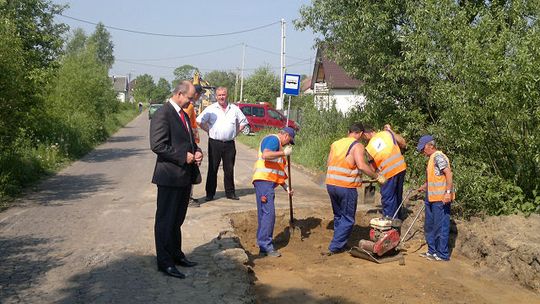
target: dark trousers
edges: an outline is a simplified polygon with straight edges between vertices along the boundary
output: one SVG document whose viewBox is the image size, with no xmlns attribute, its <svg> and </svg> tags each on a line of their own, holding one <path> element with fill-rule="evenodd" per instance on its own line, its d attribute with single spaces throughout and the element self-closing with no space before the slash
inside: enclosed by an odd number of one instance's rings
<svg viewBox="0 0 540 304">
<path fill-rule="evenodd" d="M 344 249 L 346 245 L 355 223 L 355 218 L 357 206 L 358 193 L 356 188 L 347 188 L 331 185 L 327 185 L 327 191 L 331 200 L 334 217 L 334 233 L 333 238 L 328 247 L 329 251 L 336 252 Z"/>
<path fill-rule="evenodd" d="M 435 254 L 439 257 L 445 260 L 450 260 L 450 255 L 448 246 L 450 227 L 450 204 L 444 204 L 441 202 L 425 202 L 425 217 L 424 230 L 426 241 L 428 245 L 428 252 L 431 254 Z"/>
<path fill-rule="evenodd" d="M 184 257 L 181 247 L 181 225 L 183 224 L 186 214 L 191 187 L 191 185 L 184 187 L 167 187 L 158 185 L 157 202 L 157 206 L 154 231 L 155 235 L 155 242 L 158 267 L 162 269 L 175 265 L 175 260 L 180 259 Z"/>
<path fill-rule="evenodd" d="M 403 187 L 406 171 L 403 171 L 388 179 L 386 183 L 381 186 L 381 201 L 383 209 L 383 216 L 388 217 L 393 217 L 394 214 L 402 201 Z M 395 218 L 403 220 L 402 212 L 398 212 Z"/>
<path fill-rule="evenodd" d="M 274 202 L 275 198 L 275 191 L 274 189 L 276 185 L 274 182 L 261 180 L 257 180 L 253 182 L 256 192 L 257 211 L 258 215 L 257 241 L 259 247 L 262 252 L 270 252 L 274 250 L 273 241 L 272 243 L 275 220 L 275 206 Z M 263 202 L 263 197 L 265 197 L 267 201 Z"/>
<path fill-rule="evenodd" d="M 234 175 L 234 169 L 236 152 L 235 143 L 234 141 L 229 141 L 225 142 L 216 140 L 209 138 L 208 145 L 208 172 L 206 182 L 206 197 L 214 197 L 217 186 L 217 174 L 221 160 L 223 160 L 224 184 L 225 191 L 227 196 L 231 196 L 235 194 Z"/>
</svg>

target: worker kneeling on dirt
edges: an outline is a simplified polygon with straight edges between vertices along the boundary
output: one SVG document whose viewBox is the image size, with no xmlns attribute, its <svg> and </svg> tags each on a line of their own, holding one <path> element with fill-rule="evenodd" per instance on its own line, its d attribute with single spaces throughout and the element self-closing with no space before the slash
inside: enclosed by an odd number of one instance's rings
<svg viewBox="0 0 540 304">
<path fill-rule="evenodd" d="M 292 145 L 294 145 L 295 130 L 289 127 L 286 127 L 277 134 L 272 134 L 265 137 L 260 144 L 258 154 L 258 158 L 254 166 L 253 184 L 256 192 L 257 209 L 258 215 L 257 242 L 260 249 L 259 255 L 264 256 L 279 257 L 282 255 L 273 247 L 273 233 L 275 221 L 275 193 L 274 188 L 280 185 L 292 196 L 292 189 L 288 189 L 286 182 L 287 176 L 285 169 L 287 163 L 286 159 L 292 152 Z"/>
<path fill-rule="evenodd" d="M 330 255 L 344 251 L 349 237 L 355 222 L 358 195 L 357 188 L 362 185 L 362 172 L 379 181 L 383 185 L 386 181 L 383 175 L 378 175 L 365 161 L 364 146 L 357 141 L 361 138 L 363 128 L 361 124 L 353 123 L 349 128 L 347 137 L 338 140 L 332 143 L 327 162 L 326 186 L 332 205 L 334 216 L 334 235 L 326 254 Z"/>
<path fill-rule="evenodd" d="M 395 213 L 402 199 L 404 180 L 407 166 L 401 152 L 406 146 L 405 140 L 399 135 L 393 132 L 389 125 L 385 125 L 384 130 L 379 132 L 375 133 L 373 129 L 369 126 L 364 125 L 362 138 L 368 141 L 366 150 L 370 158 L 370 162 L 375 170 L 382 175 L 388 180 L 381 188 L 381 202 L 383 209 L 383 216 L 391 218 Z M 398 213 L 396 217 L 402 220 L 402 215 Z"/>
<path fill-rule="evenodd" d="M 435 142 L 431 135 L 425 135 L 421 137 L 417 146 L 417 151 L 422 153 L 429 158 L 427 166 L 427 182 L 416 190 L 421 191 L 426 191 L 425 206 L 425 219 L 424 232 L 429 251 L 420 255 L 431 260 L 444 261 L 448 261 L 450 257 L 448 247 L 450 224 L 450 209 L 451 203 L 455 198 L 455 193 L 453 189 L 453 182 L 452 173 L 448 157 L 442 152 L 437 150 Z"/>
</svg>

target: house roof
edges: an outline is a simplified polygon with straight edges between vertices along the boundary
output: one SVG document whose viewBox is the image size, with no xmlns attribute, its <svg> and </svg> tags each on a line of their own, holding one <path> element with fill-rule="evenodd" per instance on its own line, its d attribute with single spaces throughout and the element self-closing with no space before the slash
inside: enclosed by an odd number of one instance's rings
<svg viewBox="0 0 540 304">
<path fill-rule="evenodd" d="M 346 74 L 344 69 L 335 62 L 324 56 L 322 49 L 318 49 L 317 52 L 315 64 L 313 72 L 311 88 L 313 89 L 314 83 L 326 82 L 329 89 L 356 89 L 364 83 L 360 80 L 355 79 Z"/>
<path fill-rule="evenodd" d="M 126 92 L 128 83 L 127 80 L 129 79 L 125 76 L 110 76 L 110 78 L 113 84 L 113 88 L 115 92 Z"/>
<path fill-rule="evenodd" d="M 301 86 L 300 91 L 303 92 L 304 92 L 312 87 L 312 77 L 307 77 L 301 82 Z"/>
</svg>

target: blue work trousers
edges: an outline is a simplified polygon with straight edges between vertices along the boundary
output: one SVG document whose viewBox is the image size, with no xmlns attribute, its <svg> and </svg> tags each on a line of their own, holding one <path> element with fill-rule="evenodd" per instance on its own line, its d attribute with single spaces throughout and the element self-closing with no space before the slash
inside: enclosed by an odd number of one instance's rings
<svg viewBox="0 0 540 304">
<path fill-rule="evenodd" d="M 334 216 L 334 236 L 328 248 L 330 252 L 337 252 L 344 249 L 346 245 L 355 223 L 355 217 L 357 205 L 358 193 L 356 188 L 347 188 L 330 185 L 327 185 L 327 189 L 332 205 Z"/>
<path fill-rule="evenodd" d="M 448 246 L 450 227 L 450 204 L 444 204 L 441 202 L 425 202 L 425 218 L 424 231 L 426 240 L 428 247 L 428 253 L 435 254 L 442 259 L 449 260 L 450 256 Z"/>
<path fill-rule="evenodd" d="M 404 180 L 406 172 L 407 171 L 403 171 L 388 179 L 386 183 L 381 186 L 381 202 L 383 209 L 383 216 L 392 218 L 394 214 L 398 208 L 402 200 L 403 188 Z M 399 219 L 403 219 L 400 211 L 395 217 Z"/>
<path fill-rule="evenodd" d="M 256 193 L 257 209 L 258 217 L 257 240 L 257 244 L 262 252 L 270 252 L 274 250 L 273 243 L 273 233 L 275 222 L 275 206 L 274 202 L 275 198 L 275 188 L 277 184 L 273 182 L 261 180 L 253 181 Z M 267 202 L 262 202 L 264 197 Z"/>
</svg>

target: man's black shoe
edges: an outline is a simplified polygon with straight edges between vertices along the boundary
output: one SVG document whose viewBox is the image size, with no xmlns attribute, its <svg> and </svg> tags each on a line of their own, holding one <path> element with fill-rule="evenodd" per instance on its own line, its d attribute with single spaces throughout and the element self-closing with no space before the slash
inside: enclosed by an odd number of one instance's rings
<svg viewBox="0 0 540 304">
<path fill-rule="evenodd" d="M 214 197 L 212 196 L 207 196 L 205 197 L 205 201 L 208 201 L 206 202 L 214 200 Z"/>
<path fill-rule="evenodd" d="M 185 258 L 177 259 L 176 258 L 175 263 L 183 267 L 193 267 L 199 264 L 197 262 L 189 261 L 187 258 L 183 257 Z"/>
<path fill-rule="evenodd" d="M 176 278 L 183 279 L 185 278 L 185 275 L 177 270 L 177 268 L 173 266 L 171 266 L 164 269 L 160 268 L 158 268 L 158 270 L 168 275 Z"/>
<path fill-rule="evenodd" d="M 233 195 L 229 195 L 228 194 L 227 199 L 235 200 L 239 200 L 240 198 L 234 194 Z"/>
</svg>

